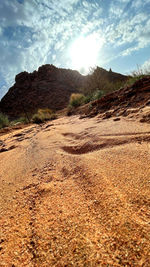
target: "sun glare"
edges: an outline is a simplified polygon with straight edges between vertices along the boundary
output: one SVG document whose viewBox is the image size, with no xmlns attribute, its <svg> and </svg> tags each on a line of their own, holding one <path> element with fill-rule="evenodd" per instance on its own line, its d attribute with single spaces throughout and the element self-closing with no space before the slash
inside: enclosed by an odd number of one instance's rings
<svg viewBox="0 0 150 267">
<path fill-rule="evenodd" d="M 70 56 L 72 64 L 72 67 L 80 71 L 84 74 L 86 74 L 89 70 L 89 68 L 95 66 L 98 60 L 98 58 L 99 52 L 104 42 L 104 40 L 103 39 L 98 37 L 96 34 L 93 34 L 86 37 L 80 37 L 74 41 L 74 42 L 71 47 L 70 52 Z"/>
</svg>

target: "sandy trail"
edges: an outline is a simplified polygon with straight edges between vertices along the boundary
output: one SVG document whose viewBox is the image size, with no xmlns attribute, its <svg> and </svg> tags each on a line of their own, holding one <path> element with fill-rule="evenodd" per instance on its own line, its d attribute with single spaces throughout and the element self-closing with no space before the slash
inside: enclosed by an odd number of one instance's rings
<svg viewBox="0 0 150 267">
<path fill-rule="evenodd" d="M 61 266 L 150 266 L 150 240 L 149 236 L 150 230 L 150 156 L 150 124 L 141 124 L 135 121 L 124 119 L 117 121 L 110 119 L 102 122 L 98 117 L 80 120 L 78 116 L 73 117 L 61 118 L 53 122 L 49 122 L 41 126 L 32 125 L 26 128 L 1 136 L 0 173 L 0 266 L 16 267 L 25 266 Z"/>
</svg>

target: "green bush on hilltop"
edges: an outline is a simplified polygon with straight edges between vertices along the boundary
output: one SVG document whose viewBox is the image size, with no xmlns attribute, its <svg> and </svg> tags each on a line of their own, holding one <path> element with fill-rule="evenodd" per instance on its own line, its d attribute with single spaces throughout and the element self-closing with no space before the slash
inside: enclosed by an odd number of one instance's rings
<svg viewBox="0 0 150 267">
<path fill-rule="evenodd" d="M 1 113 L 0 114 L 0 128 L 1 128 L 5 127 L 9 125 L 9 121 L 7 116 L 5 114 Z"/>
</svg>

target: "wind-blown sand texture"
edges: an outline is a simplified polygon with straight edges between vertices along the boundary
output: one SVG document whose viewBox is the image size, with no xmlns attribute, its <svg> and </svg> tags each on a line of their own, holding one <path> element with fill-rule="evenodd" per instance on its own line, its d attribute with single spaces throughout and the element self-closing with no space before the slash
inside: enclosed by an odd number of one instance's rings
<svg viewBox="0 0 150 267">
<path fill-rule="evenodd" d="M 119 121 L 115 121 L 111 118 L 103 121 L 99 117 L 79 119 L 79 115 L 71 117 L 66 117 L 41 125 L 34 125 L 2 135 L 0 145 L 0 266 L 16 267 L 51 266 L 112 266 L 137 266 L 150 267 L 149 253 L 150 249 L 149 237 L 150 227 L 150 124 L 137 122 L 136 119 L 123 118 Z"/>
</svg>

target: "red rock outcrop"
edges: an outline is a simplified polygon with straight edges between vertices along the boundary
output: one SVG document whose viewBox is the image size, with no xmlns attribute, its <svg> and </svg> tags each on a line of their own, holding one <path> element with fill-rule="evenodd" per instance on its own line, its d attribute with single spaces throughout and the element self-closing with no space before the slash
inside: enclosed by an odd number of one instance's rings
<svg viewBox="0 0 150 267">
<path fill-rule="evenodd" d="M 2 99 L 0 103 L 0 111 L 6 114 L 11 118 L 14 118 L 25 114 L 26 112 L 30 114 L 36 112 L 38 108 L 49 108 L 53 110 L 59 110 L 64 108 L 68 105 L 69 99 L 71 94 L 78 92 L 78 89 L 82 87 L 86 88 L 89 86 L 91 90 L 95 90 L 95 89 L 100 87 L 104 77 L 105 77 L 104 81 L 114 82 L 121 81 L 125 81 L 128 77 L 111 71 L 109 72 L 103 69 L 98 67 L 94 70 L 93 74 L 85 76 L 81 75 L 78 71 L 67 69 L 58 68 L 52 65 L 47 64 L 39 67 L 38 71 L 34 71 L 33 73 L 24 72 L 17 74 L 15 80 L 15 84 L 11 87 L 7 93 Z"/>
<path fill-rule="evenodd" d="M 49 108 L 53 110 L 58 110 L 63 108 L 67 106 L 69 100 L 70 94 L 77 92 L 77 88 L 81 87 L 84 81 L 85 77 L 80 74 L 79 72 L 67 69 L 59 69 L 52 65 L 47 65 L 40 66 L 38 70 L 33 72 L 34 73 L 23 72 L 16 75 L 15 82 L 14 86 L 11 87 L 6 95 L 2 99 L 0 103 L 0 110 L 11 117 L 16 117 L 21 115 L 25 112 L 31 113 L 35 112 L 39 108 Z"/>
</svg>

